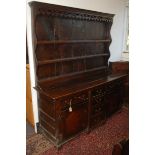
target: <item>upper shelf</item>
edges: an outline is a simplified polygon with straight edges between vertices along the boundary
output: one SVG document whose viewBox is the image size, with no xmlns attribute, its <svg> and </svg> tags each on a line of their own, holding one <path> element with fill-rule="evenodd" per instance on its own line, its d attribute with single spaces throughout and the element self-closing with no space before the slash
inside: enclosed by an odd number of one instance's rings
<svg viewBox="0 0 155 155">
<path fill-rule="evenodd" d="M 37 41 L 37 44 L 57 44 L 70 43 L 93 43 L 106 42 L 111 42 L 111 40 L 50 40 L 52 41 L 47 40 L 43 41 L 44 40 L 40 41 Z"/>
<path fill-rule="evenodd" d="M 89 55 L 85 56 L 73 57 L 69 58 L 65 58 L 50 60 L 38 61 L 38 65 L 42 65 L 47 64 L 58 62 L 66 61 L 70 61 L 79 59 L 83 59 L 97 57 L 105 56 L 109 56 L 109 53 L 103 53 L 103 54 Z"/>
</svg>

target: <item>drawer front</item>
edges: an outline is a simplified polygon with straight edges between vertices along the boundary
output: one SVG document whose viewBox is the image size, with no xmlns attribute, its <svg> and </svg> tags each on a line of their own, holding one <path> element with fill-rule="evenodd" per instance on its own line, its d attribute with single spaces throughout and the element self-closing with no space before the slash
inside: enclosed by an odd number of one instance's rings
<svg viewBox="0 0 155 155">
<path fill-rule="evenodd" d="M 61 112 L 64 111 L 69 111 L 69 108 L 72 107 L 72 111 L 75 107 L 76 108 L 82 104 L 87 104 L 88 102 L 88 92 L 81 92 L 76 94 L 68 96 L 67 96 L 63 98 L 60 100 L 59 109 Z"/>
</svg>

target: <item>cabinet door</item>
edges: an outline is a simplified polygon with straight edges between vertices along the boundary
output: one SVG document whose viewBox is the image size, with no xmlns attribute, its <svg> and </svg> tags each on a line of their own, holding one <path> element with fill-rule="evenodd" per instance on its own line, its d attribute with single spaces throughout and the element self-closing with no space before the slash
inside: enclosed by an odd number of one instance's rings
<svg viewBox="0 0 155 155">
<path fill-rule="evenodd" d="M 105 98 L 104 100 L 105 96 L 105 86 L 103 85 L 98 87 L 93 90 L 92 89 L 91 98 L 91 112 L 90 116 L 91 114 L 90 118 L 91 118 L 90 122 L 90 126 L 91 128 L 96 126 L 97 125 L 98 125 L 105 121 L 106 119 L 106 109 Z"/>
<path fill-rule="evenodd" d="M 110 116 L 118 110 L 119 110 L 120 107 L 122 103 L 122 83 L 121 81 L 117 81 L 112 83 L 108 86 L 107 87 L 107 93 L 105 97 L 107 116 Z"/>
<path fill-rule="evenodd" d="M 67 140 L 67 139 L 71 138 L 82 131 L 87 128 L 88 116 L 88 101 L 86 100 L 82 100 L 78 102 L 76 101 L 79 100 L 79 96 L 76 97 L 72 98 L 72 99 L 67 99 L 67 101 L 69 101 L 65 106 L 64 108 L 63 106 L 61 112 L 60 110 L 59 119 L 59 136 L 60 142 L 63 141 Z M 69 104 L 70 100 L 71 100 L 71 104 L 70 106 L 70 102 Z M 71 108 L 71 111 L 68 109 Z"/>
<path fill-rule="evenodd" d="M 121 101 L 121 97 L 119 92 L 114 92 L 116 93 L 113 93 L 106 95 L 105 99 L 106 105 L 107 116 L 110 116 L 117 111 L 120 107 Z"/>
</svg>

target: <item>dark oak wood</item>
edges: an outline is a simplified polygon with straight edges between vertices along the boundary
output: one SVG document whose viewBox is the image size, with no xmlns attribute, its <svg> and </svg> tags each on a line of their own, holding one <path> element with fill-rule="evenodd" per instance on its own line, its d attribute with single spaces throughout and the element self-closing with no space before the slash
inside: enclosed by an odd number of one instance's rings
<svg viewBox="0 0 155 155">
<path fill-rule="evenodd" d="M 109 62 L 109 68 L 111 72 L 111 74 L 115 74 L 122 73 L 129 74 L 129 62 L 127 61 L 115 61 L 113 62 Z"/>
<path fill-rule="evenodd" d="M 122 82 L 126 75 L 123 74 L 119 75 L 108 75 L 109 71 L 108 60 L 110 56 L 109 48 L 111 41 L 110 31 L 114 15 L 110 14 L 86 10 L 49 4 L 38 2 L 30 2 L 32 13 L 33 46 L 34 48 L 35 65 L 36 77 L 36 85 L 35 89 L 38 91 L 39 113 L 39 130 L 41 131 L 58 147 L 82 132 L 91 130 L 99 125 L 104 123 L 106 119 L 119 109 L 122 103 Z"/>
<path fill-rule="evenodd" d="M 129 102 L 129 62 L 127 61 L 116 61 L 114 62 L 109 62 L 109 70 L 111 74 L 115 74 L 122 73 L 127 74 L 127 75 L 124 81 L 124 96 L 123 94 L 124 98 L 124 102 L 128 104 Z"/>
<path fill-rule="evenodd" d="M 103 56 L 103 57 L 105 56 L 109 56 L 109 54 L 107 53 L 103 54 L 98 54 L 94 55 L 82 56 L 84 57 L 79 56 L 68 58 L 57 59 L 51 60 L 38 61 L 38 65 L 50 64 L 53 63 L 67 61 L 74 61 L 78 59 L 79 60 L 81 60 L 87 58 L 99 57 Z"/>
<path fill-rule="evenodd" d="M 47 41 L 38 41 L 37 44 L 58 44 L 71 43 L 94 43 L 107 42 L 111 42 L 111 40 L 55 40 L 49 41 L 45 40 Z"/>
</svg>

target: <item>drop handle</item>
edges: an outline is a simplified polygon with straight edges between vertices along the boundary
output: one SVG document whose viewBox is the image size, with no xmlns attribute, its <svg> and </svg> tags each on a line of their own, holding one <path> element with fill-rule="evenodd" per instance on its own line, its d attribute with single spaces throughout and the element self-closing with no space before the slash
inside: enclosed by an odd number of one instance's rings
<svg viewBox="0 0 155 155">
<path fill-rule="evenodd" d="M 70 104 L 69 108 L 69 112 L 72 112 L 72 100 L 70 100 L 70 101 L 69 105 Z"/>
</svg>

